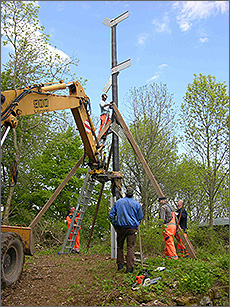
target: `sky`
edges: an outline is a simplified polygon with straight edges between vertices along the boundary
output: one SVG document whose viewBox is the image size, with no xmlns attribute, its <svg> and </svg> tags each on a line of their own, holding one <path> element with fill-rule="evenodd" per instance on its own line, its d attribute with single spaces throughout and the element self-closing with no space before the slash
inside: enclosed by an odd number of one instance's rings
<svg viewBox="0 0 230 307">
<path fill-rule="evenodd" d="M 111 28 L 103 24 L 105 18 L 112 19 L 128 11 L 130 16 L 116 25 L 117 41 L 117 60 L 118 64 L 131 58 L 131 66 L 121 71 L 118 76 L 118 104 L 121 114 L 126 114 L 124 103 L 129 90 L 135 87 L 140 87 L 154 82 L 166 84 L 169 91 L 173 96 L 176 107 L 179 108 L 187 89 L 188 84 L 193 82 L 195 74 L 211 75 L 216 77 L 217 81 L 229 83 L 229 1 L 224 1 L 37 1 L 40 7 L 39 14 L 40 23 L 45 27 L 45 32 L 50 35 L 50 42 L 62 56 L 69 56 L 76 55 L 79 61 L 79 66 L 73 69 L 77 76 L 88 80 L 85 87 L 85 91 L 91 102 L 93 114 L 100 116 L 99 103 L 101 99 L 102 90 L 111 76 Z M 6 59 L 7 47 L 2 47 L 2 62 Z M 112 101 L 112 88 L 108 92 L 108 100 Z M 63 79 L 65 82 L 72 81 Z"/>
</svg>

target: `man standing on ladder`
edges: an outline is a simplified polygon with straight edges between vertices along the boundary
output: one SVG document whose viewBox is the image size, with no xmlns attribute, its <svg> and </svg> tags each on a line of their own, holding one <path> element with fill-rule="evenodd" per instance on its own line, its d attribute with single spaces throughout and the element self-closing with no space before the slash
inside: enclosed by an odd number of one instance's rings
<svg viewBox="0 0 230 307">
<path fill-rule="evenodd" d="M 78 232 L 75 240 L 75 244 L 73 246 L 72 252 L 74 252 L 79 253 L 80 251 L 80 231 L 81 227 Z M 73 216 L 74 210 L 75 212 L 75 207 L 71 206 L 73 207 L 70 207 L 70 214 L 68 215 L 66 221 L 67 219 L 67 227 L 68 229 L 71 222 Z M 69 236 L 70 241 L 71 240 L 73 235 L 74 229 L 77 225 L 78 217 L 79 219 L 80 212 L 78 212 L 74 222 L 73 227 Z"/>
<path fill-rule="evenodd" d="M 107 101 L 107 96 L 106 94 L 102 94 L 102 99 L 99 104 L 100 105 L 101 113 L 100 117 L 101 121 L 100 127 L 99 130 L 99 134 L 100 134 L 103 127 L 109 120 L 109 112 L 110 108 L 109 110 L 110 103 L 107 102 L 106 99 Z"/>
</svg>

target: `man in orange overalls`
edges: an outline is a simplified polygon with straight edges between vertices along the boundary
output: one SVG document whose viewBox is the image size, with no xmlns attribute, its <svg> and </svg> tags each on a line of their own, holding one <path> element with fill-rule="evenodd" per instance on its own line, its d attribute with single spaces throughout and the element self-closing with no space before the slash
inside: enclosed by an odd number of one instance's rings
<svg viewBox="0 0 230 307">
<path fill-rule="evenodd" d="M 76 237 L 75 242 L 74 246 L 73 244 L 73 248 L 72 252 L 76 252 L 79 253 L 80 251 L 80 229 L 81 229 L 80 227 Z M 74 211 L 75 211 L 75 207 L 71 206 L 73 207 L 70 207 L 70 213 L 67 217 L 67 228 L 69 228 L 73 215 Z M 71 240 L 73 235 L 74 229 L 77 225 L 78 217 L 79 219 L 80 212 L 78 212 L 73 225 L 71 232 L 69 236 L 69 240 L 70 238 Z"/>
<path fill-rule="evenodd" d="M 162 227 L 162 231 L 165 243 L 165 256 L 175 260 L 179 259 L 178 258 L 174 242 L 174 238 L 176 234 L 176 218 L 174 209 L 170 206 L 168 205 L 166 197 L 160 197 L 158 200 L 160 204 L 159 216 L 160 220 L 160 224 L 158 224 Z"/>
</svg>

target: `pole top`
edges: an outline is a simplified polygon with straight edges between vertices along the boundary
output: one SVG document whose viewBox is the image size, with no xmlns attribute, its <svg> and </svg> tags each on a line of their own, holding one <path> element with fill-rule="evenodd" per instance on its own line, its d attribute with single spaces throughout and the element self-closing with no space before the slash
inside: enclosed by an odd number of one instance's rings
<svg viewBox="0 0 230 307">
<path fill-rule="evenodd" d="M 103 22 L 103 24 L 104 24 L 109 27 L 112 27 L 116 25 L 120 22 L 129 17 L 129 11 L 126 11 L 126 12 L 122 14 L 117 17 L 110 20 L 109 18 L 105 18 Z"/>
</svg>

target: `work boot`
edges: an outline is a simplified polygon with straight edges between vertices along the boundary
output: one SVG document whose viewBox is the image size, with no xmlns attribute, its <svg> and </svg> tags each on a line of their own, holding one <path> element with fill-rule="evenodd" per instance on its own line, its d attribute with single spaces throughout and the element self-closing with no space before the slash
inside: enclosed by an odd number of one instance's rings
<svg viewBox="0 0 230 307">
<path fill-rule="evenodd" d="M 127 268 L 125 273 L 132 273 L 133 272 L 133 268 Z"/>
<path fill-rule="evenodd" d="M 118 270 L 119 270 L 123 269 L 124 265 L 122 264 L 118 264 Z"/>
</svg>

